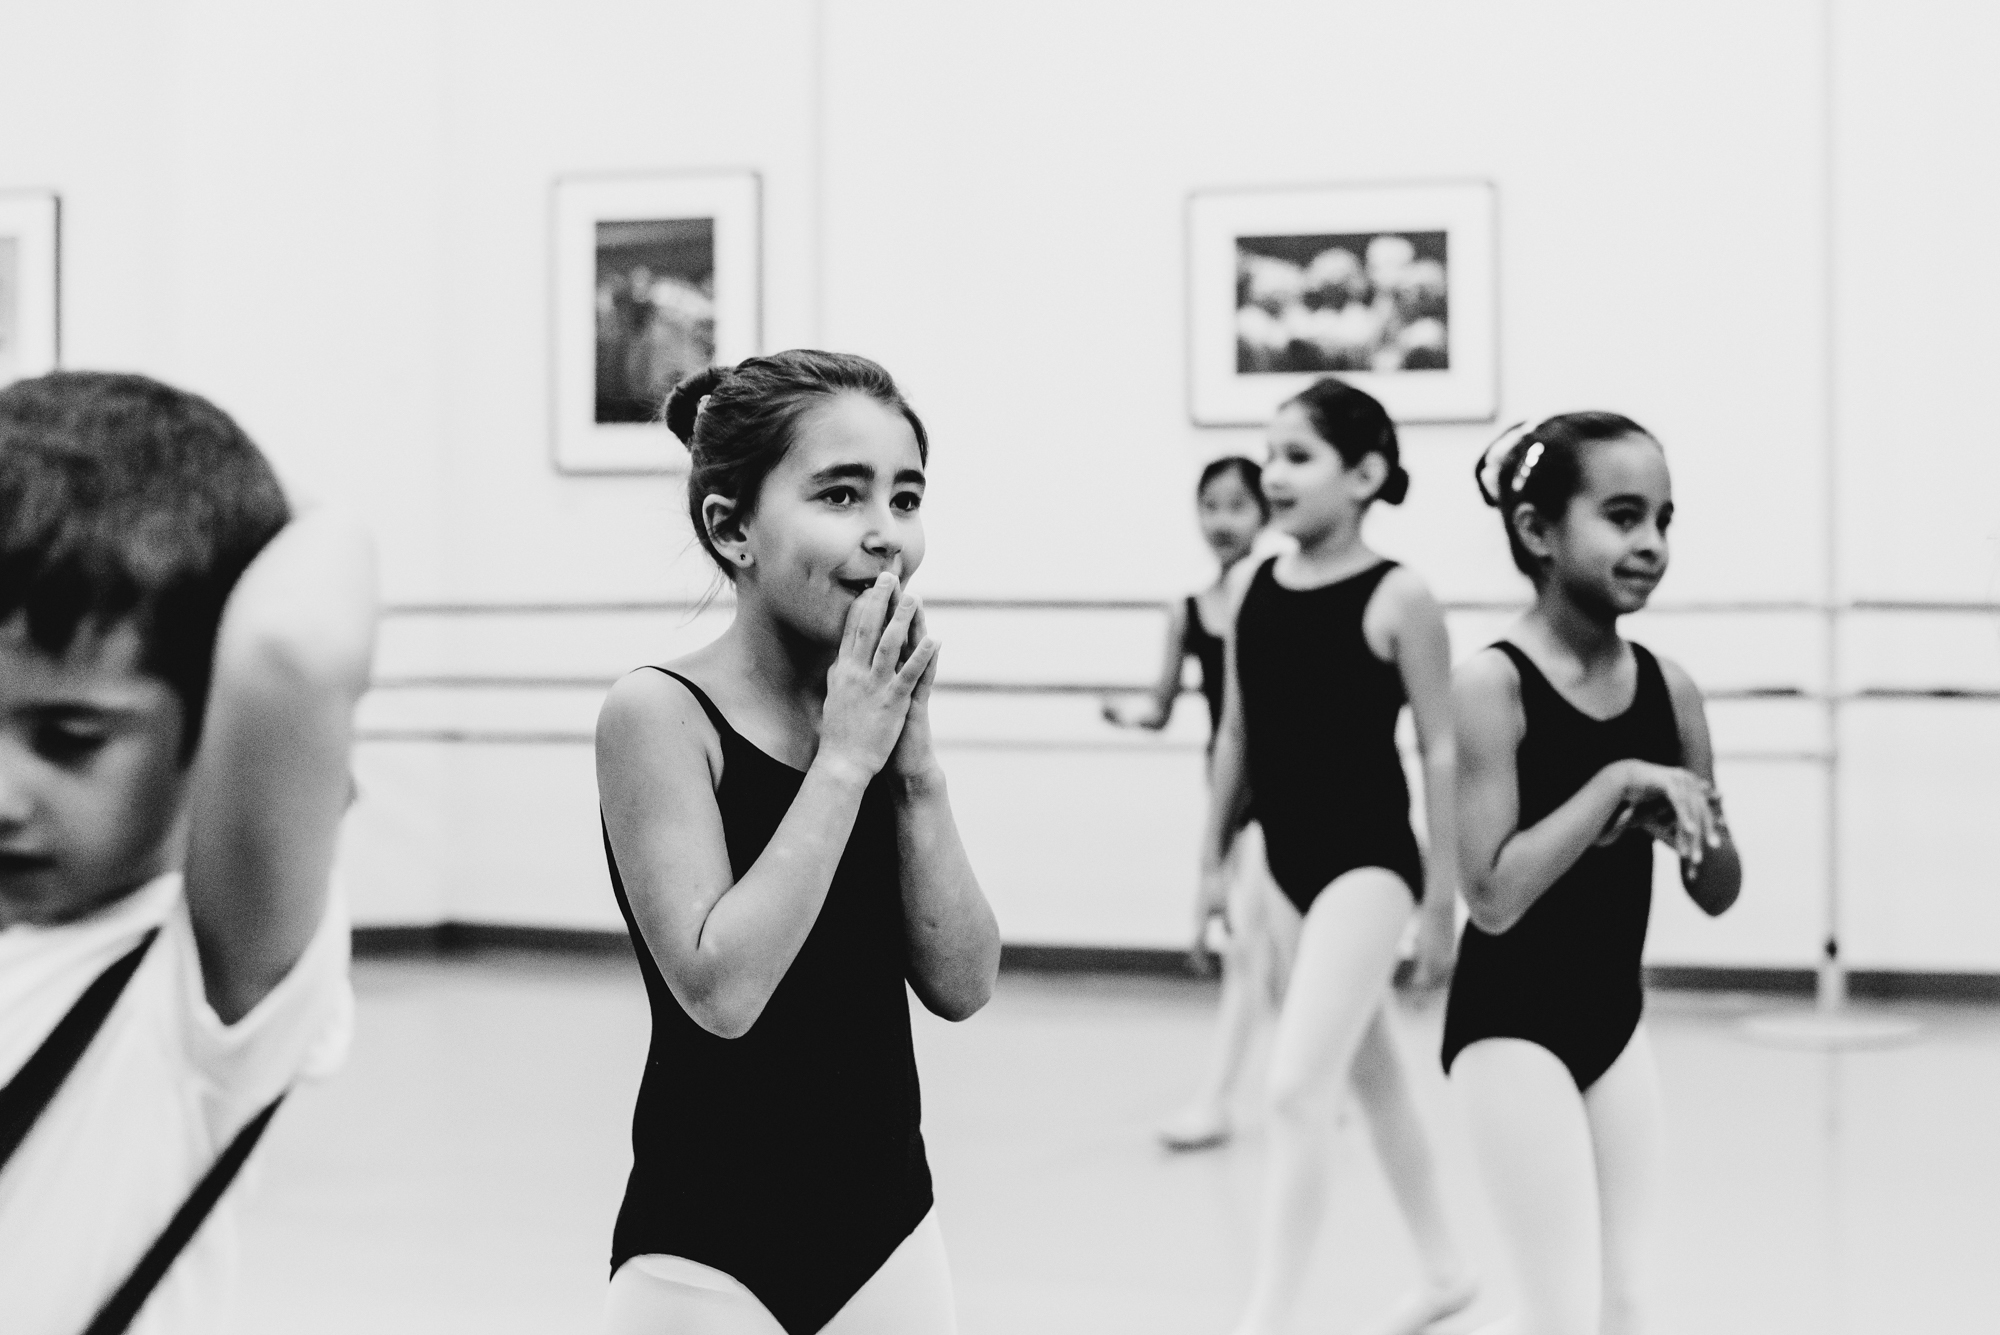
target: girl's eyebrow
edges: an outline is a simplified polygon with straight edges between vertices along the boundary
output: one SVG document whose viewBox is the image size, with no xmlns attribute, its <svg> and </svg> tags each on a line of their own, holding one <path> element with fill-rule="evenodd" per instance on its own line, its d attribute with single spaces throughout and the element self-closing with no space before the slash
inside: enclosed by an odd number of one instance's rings
<svg viewBox="0 0 2000 1335">
<path fill-rule="evenodd" d="M 817 471 L 809 476 L 807 484 L 815 486 L 843 480 L 873 481 L 876 475 L 875 469 L 870 465 L 858 462 L 849 462 L 830 465 Z"/>
</svg>

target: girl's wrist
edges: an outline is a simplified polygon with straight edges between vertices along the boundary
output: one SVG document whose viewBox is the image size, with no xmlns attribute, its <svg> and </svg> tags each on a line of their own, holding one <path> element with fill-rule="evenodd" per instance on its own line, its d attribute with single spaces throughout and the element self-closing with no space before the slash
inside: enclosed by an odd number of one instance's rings
<svg viewBox="0 0 2000 1335">
<path fill-rule="evenodd" d="M 814 757 L 809 768 L 809 774 L 815 773 L 840 786 L 852 788 L 857 791 L 865 790 L 874 776 L 863 764 L 822 748 Z"/>
<path fill-rule="evenodd" d="M 945 788 L 945 776 L 933 757 L 926 755 L 924 763 L 908 768 L 898 765 L 893 769 L 894 795 L 899 803 L 908 804 L 943 796 Z"/>
</svg>

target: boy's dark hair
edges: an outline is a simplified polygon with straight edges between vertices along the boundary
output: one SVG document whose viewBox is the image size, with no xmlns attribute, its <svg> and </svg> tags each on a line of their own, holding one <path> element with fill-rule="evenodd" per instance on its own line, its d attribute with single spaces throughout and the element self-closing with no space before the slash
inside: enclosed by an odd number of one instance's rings
<svg viewBox="0 0 2000 1335">
<path fill-rule="evenodd" d="M 260 451 L 228 416 L 206 400 L 140 375 L 58 371 L 0 389 L 0 623 L 22 614 L 31 643 L 51 656 L 66 653 L 80 632 L 132 623 L 142 643 L 141 669 L 171 686 L 183 704 L 182 761 L 191 759 L 200 736 L 220 618 L 230 591 L 253 558 L 289 520 L 290 510 L 277 478 Z"/>
<path fill-rule="evenodd" d="M 1332 376 L 1323 377 L 1286 402 L 1303 408 L 1316 434 L 1333 446 L 1350 470 L 1369 454 L 1381 454 L 1388 468 L 1385 478 L 1372 499 L 1396 506 L 1406 498 L 1411 478 L 1400 463 L 1398 435 L 1386 410 L 1373 396 Z"/>
<path fill-rule="evenodd" d="M 1584 451 L 1588 446 L 1636 435 L 1652 439 L 1651 434 L 1630 418 L 1603 410 L 1559 414 L 1534 424 L 1517 423 L 1494 442 L 1475 464 L 1474 475 L 1483 500 L 1500 511 L 1514 565 L 1539 586 L 1542 571 L 1537 560 L 1523 545 L 1512 518 L 1522 504 L 1529 504 L 1548 521 L 1559 521 L 1582 486 Z"/>
<path fill-rule="evenodd" d="M 1210 484 L 1219 478 L 1234 473 L 1253 500 L 1265 522 L 1270 519 L 1270 504 L 1263 491 L 1261 483 L 1262 469 L 1255 461 L 1241 455 L 1225 455 L 1208 463 L 1201 471 L 1197 487 L 1197 498 L 1204 496 Z"/>
<path fill-rule="evenodd" d="M 820 403 L 841 393 L 859 393 L 902 415 L 914 431 L 921 459 L 928 460 L 928 433 L 884 367 L 860 355 L 795 349 L 745 360 L 734 367 L 711 367 L 683 379 L 670 393 L 661 412 L 667 427 L 689 447 L 691 462 L 687 490 L 689 512 L 697 540 L 724 574 L 734 579 L 736 570 L 718 554 L 701 512 L 707 495 L 719 495 L 736 502 L 738 518 L 748 518 L 764 480 L 791 448 L 800 418 Z"/>
</svg>

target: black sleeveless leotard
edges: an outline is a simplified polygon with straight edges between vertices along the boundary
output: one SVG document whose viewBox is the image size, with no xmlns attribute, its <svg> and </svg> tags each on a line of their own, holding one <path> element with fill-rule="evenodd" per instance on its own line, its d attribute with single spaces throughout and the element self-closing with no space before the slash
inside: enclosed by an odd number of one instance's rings
<svg viewBox="0 0 2000 1335">
<path fill-rule="evenodd" d="M 1649 919 L 1653 863 L 1652 838 L 1630 828 L 1617 842 L 1588 849 L 1506 932 L 1495 936 L 1467 923 L 1447 1005 L 1442 1054 L 1446 1071 L 1466 1045 L 1493 1036 L 1525 1039 L 1547 1049 L 1566 1065 L 1579 1091 L 1587 1090 L 1617 1060 L 1637 1028 L 1643 1009 L 1641 958 Z M 1655 657 L 1635 643 L 1639 682 L 1631 706 L 1611 719 L 1597 720 L 1568 703 L 1520 648 L 1503 641 L 1496 645 L 1517 667 L 1525 728 L 1516 756 L 1519 809 L 1517 829 L 1530 829 L 1566 802 L 1606 765 L 1628 757 L 1664 765 L 1682 764 L 1682 749 L 1670 693 Z"/>
<path fill-rule="evenodd" d="M 1405 698 L 1400 671 L 1375 655 L 1363 632 L 1363 615 L 1382 580 L 1396 564 L 1390 560 L 1330 585 L 1293 591 L 1277 583 L 1271 559 L 1257 570 L 1239 608 L 1235 634 L 1252 811 L 1262 828 L 1272 877 L 1302 913 L 1338 875 L 1362 867 L 1382 867 L 1400 876 L 1415 898 L 1423 895 L 1423 862 L 1409 819 L 1409 794 L 1394 733 Z"/>
<path fill-rule="evenodd" d="M 920 1098 L 906 991 L 906 951 L 894 809 L 881 781 L 869 786 L 817 921 L 753 1028 L 735 1040 L 716 1037 L 687 1015 L 671 993 L 641 935 L 606 835 L 612 885 L 636 950 L 651 1007 L 653 1034 L 633 1121 L 633 1167 L 614 1231 L 611 1269 L 636 1255 L 667 1254 L 713 1266 L 746 1285 L 791 1335 L 806 1335 L 825 1325 L 923 1219 L 932 1206 L 932 1185 L 920 1130 Z M 794 800 L 805 776 L 744 740 L 695 683 L 670 672 L 696 697 L 720 736 L 724 767 L 716 791 L 733 875 L 740 879 L 756 861 Z"/>
<path fill-rule="evenodd" d="M 1197 596 L 1191 595 L 1186 598 L 1184 627 L 1181 642 L 1182 659 L 1192 655 L 1200 665 L 1202 681 L 1201 691 L 1206 701 L 1211 722 L 1210 749 L 1221 719 L 1225 682 L 1225 640 L 1208 631 L 1200 616 Z"/>
</svg>

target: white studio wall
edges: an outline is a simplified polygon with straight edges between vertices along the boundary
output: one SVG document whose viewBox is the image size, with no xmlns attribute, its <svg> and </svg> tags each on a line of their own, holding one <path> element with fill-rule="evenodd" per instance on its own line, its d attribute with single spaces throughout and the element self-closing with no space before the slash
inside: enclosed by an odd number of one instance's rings
<svg viewBox="0 0 2000 1335">
<path fill-rule="evenodd" d="M 866 352 L 895 370 L 932 429 L 931 556 L 921 581 L 945 644 L 940 724 L 965 833 L 1012 942 L 1167 947 L 1185 938 L 1201 788 L 1197 708 L 1163 739 L 1115 735 L 1097 720 L 1095 688 L 1140 684 L 1157 660 L 1161 603 L 1208 577 L 1190 513 L 1195 471 L 1216 453 L 1262 451 L 1258 432 L 1189 424 L 1184 337 L 1185 199 L 1204 187 L 1484 179 L 1498 195 L 1501 415 L 1494 424 L 1409 427 L 1410 503 L 1377 516 L 1374 538 L 1452 601 L 1459 653 L 1488 642 L 1524 591 L 1469 480 L 1472 457 L 1505 421 L 1583 405 L 1628 411 L 1666 443 L 1681 507 L 1673 574 L 1634 634 L 1682 660 L 1705 685 L 1750 878 L 1742 908 L 1711 924 L 1664 894 L 1653 954 L 1666 963 L 1807 966 L 1817 954 L 1828 871 L 1839 871 L 1854 966 L 2000 970 L 1993 863 L 1952 822 L 1994 805 L 1975 754 L 2000 704 L 1902 699 L 1894 691 L 2000 688 L 2000 636 L 1990 615 L 1888 609 L 1847 619 L 1833 682 L 1823 598 L 1990 604 L 2000 587 L 1987 379 L 2000 270 L 1975 241 L 1996 229 L 1999 20 L 1967 7 L 1783 3 L 1610 9 L 1578 3 L 1190 5 L 1137 24 L 1128 5 L 1032 3 L 976 12 L 884 0 L 768 0 L 719 8 L 680 4 L 144 4 L 9 7 L 10 77 L 0 88 L 0 134 L 0 188 L 48 186 L 64 194 L 66 362 L 151 370 L 203 391 L 243 418 L 299 492 L 359 508 L 380 533 L 391 602 L 343 867 L 361 922 L 617 927 L 597 834 L 588 737 L 598 697 L 616 673 L 716 633 L 727 610 L 688 616 L 708 584 L 672 478 L 559 476 L 550 463 L 550 185 L 558 175 L 745 167 L 760 175 L 766 347 L 819 343 Z M 1843 723 L 1838 866 L 1828 866 L 1826 689 L 1878 693 Z M 1828 440 L 1845 479 L 1837 547 L 1825 540 Z"/>
</svg>

